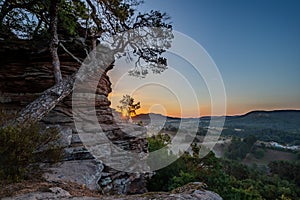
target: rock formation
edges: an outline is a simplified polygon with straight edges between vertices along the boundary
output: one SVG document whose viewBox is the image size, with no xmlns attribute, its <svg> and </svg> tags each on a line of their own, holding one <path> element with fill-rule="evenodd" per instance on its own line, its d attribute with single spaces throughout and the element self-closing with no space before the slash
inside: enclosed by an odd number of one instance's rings
<svg viewBox="0 0 300 200">
<path fill-rule="evenodd" d="M 135 199 L 142 200 L 151 200 L 155 199 L 160 200 L 179 200 L 177 199 L 184 200 L 222 200 L 222 198 L 217 194 L 213 192 L 204 190 L 195 190 L 191 192 L 185 192 L 176 194 L 164 193 L 148 193 L 140 195 L 136 195 L 116 196 L 117 195 L 111 196 L 92 197 L 82 196 L 72 196 L 69 192 L 58 187 L 51 187 L 48 192 L 36 192 L 20 195 L 13 197 L 7 197 L 2 200 L 16 200 L 14 199 L 22 200 L 26 200 L 30 199 L 34 200 L 49 199 L 55 199 L 78 200 L 137 200 Z"/>
<path fill-rule="evenodd" d="M 57 127 L 61 134 L 61 143 L 64 147 L 65 156 L 64 160 L 51 168 L 51 172 L 44 175 L 50 181 L 74 181 L 91 189 L 100 189 L 105 193 L 125 194 L 136 193 L 142 193 L 146 191 L 145 182 L 145 174 L 129 173 L 117 171 L 107 166 L 99 160 L 95 160 L 82 143 L 73 122 L 72 105 L 71 95 L 69 95 L 41 120 L 41 124 L 47 127 Z M 18 111 L 34 100 L 44 91 L 54 84 L 54 80 L 51 63 L 51 58 L 46 44 L 41 41 L 36 42 L 32 41 L 1 41 L 0 60 L 0 108 L 9 111 Z M 134 137 L 123 132 L 114 120 L 110 106 L 110 102 L 107 97 L 111 90 L 111 83 L 106 73 L 111 68 L 110 66 L 102 75 L 98 83 L 96 94 L 95 107 L 99 124 L 103 129 L 109 139 L 123 149 L 128 151 L 141 152 L 147 153 L 147 140 Z M 66 53 L 60 51 L 61 68 L 63 77 L 73 74 L 80 66 L 73 58 Z M 72 43 L 68 48 L 71 52 L 76 52 L 76 56 L 83 59 L 86 55 L 81 46 Z M 143 134 L 145 130 L 137 129 Z"/>
<path fill-rule="evenodd" d="M 180 199 L 183 200 L 222 200 L 222 198 L 217 194 L 213 192 L 202 189 L 200 182 L 194 182 L 180 188 L 179 192 L 174 191 L 170 193 L 164 192 L 152 192 L 136 195 L 102 195 L 98 193 L 93 192 L 83 188 L 79 185 L 74 184 L 70 184 L 52 185 L 48 183 L 37 183 L 30 185 L 26 185 L 26 190 L 18 192 L 14 191 L 9 197 L 1 194 L 0 191 L 0 198 L 4 196 L 3 200 L 12 200 L 16 199 L 20 200 L 24 200 L 33 199 L 31 200 L 40 199 L 57 199 L 80 200 L 116 200 L 114 199 L 123 200 L 149 200 L 153 199 L 174 200 Z"/>
</svg>

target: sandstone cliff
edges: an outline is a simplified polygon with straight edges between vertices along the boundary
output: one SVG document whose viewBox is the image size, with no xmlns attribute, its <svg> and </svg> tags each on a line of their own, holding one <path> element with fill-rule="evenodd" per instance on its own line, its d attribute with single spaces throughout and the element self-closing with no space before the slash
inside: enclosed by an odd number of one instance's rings
<svg viewBox="0 0 300 200">
<path fill-rule="evenodd" d="M 131 174 L 117 171 L 96 160 L 85 148 L 82 143 L 73 122 L 71 94 L 42 119 L 41 123 L 46 126 L 55 126 L 60 130 L 62 143 L 64 147 L 65 155 L 64 161 L 51 168 L 52 172 L 44 175 L 50 181 L 73 181 L 85 185 L 91 189 L 101 189 L 105 193 L 115 193 L 119 194 L 138 193 L 142 193 L 146 191 L 144 174 Z M 54 84 L 54 80 L 51 63 L 51 58 L 46 45 L 42 40 L 37 42 L 31 41 L 15 41 L 7 42 L 1 41 L 0 58 L 0 108 L 9 111 L 17 111 L 23 108 L 29 103 L 39 96 L 42 92 L 50 87 Z M 134 137 L 123 133 L 114 121 L 110 106 L 110 102 L 107 97 L 111 90 L 111 83 L 106 72 L 112 68 L 108 68 L 99 80 L 95 103 L 98 120 L 100 126 L 105 127 L 104 131 L 108 134 L 109 139 L 113 141 L 118 141 L 118 145 L 125 150 L 132 150 L 136 152 L 147 152 L 147 143 L 145 139 L 137 139 Z M 80 66 L 72 57 L 65 53 L 61 52 L 60 57 L 63 77 L 73 74 Z M 75 52 L 78 57 L 84 59 L 85 53 L 80 45 L 73 44 L 68 47 L 71 51 Z M 144 132 L 142 128 L 138 130 Z"/>
</svg>

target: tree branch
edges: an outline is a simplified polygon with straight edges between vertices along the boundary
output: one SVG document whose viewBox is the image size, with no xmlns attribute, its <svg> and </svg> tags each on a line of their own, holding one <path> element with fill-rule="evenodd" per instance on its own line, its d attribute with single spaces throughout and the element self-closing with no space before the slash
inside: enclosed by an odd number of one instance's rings
<svg viewBox="0 0 300 200">
<path fill-rule="evenodd" d="M 50 45 L 50 50 L 52 58 L 52 63 L 54 71 L 55 82 L 58 83 L 62 81 L 62 77 L 60 67 L 60 63 L 58 53 L 58 45 L 59 41 L 57 32 L 58 16 L 58 0 L 53 0 L 51 1 L 50 10 L 50 25 L 51 37 L 52 37 Z"/>
<path fill-rule="evenodd" d="M 75 60 L 79 63 L 82 64 L 82 61 L 81 61 L 69 51 L 68 50 L 61 42 L 59 44 L 64 50 L 66 52 Z"/>
</svg>

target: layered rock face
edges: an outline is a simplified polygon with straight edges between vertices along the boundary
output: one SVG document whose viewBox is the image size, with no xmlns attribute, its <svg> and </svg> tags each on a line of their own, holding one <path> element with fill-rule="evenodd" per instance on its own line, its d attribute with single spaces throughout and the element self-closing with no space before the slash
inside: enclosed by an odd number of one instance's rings
<svg viewBox="0 0 300 200">
<path fill-rule="evenodd" d="M 57 127 L 61 134 L 61 143 L 64 147 L 65 155 L 64 161 L 51 168 L 52 172 L 45 174 L 45 178 L 51 181 L 69 181 L 81 184 L 91 189 L 100 189 L 105 193 L 115 193 L 120 194 L 141 193 L 146 192 L 145 181 L 145 174 L 139 173 L 130 173 L 114 170 L 100 160 L 96 160 L 90 152 L 85 147 L 82 143 L 77 131 L 73 120 L 72 107 L 72 93 L 60 103 L 42 119 L 41 123 L 47 127 Z M 17 42 L 13 43 L 1 43 L 0 58 L 0 109 L 11 111 L 17 111 L 23 108 L 29 103 L 39 96 L 43 91 L 49 88 L 54 84 L 54 80 L 50 57 L 45 44 L 24 42 Z M 106 73 L 112 67 L 108 67 L 104 72 L 98 81 L 98 85 L 95 94 L 95 108 L 98 122 L 106 135 L 111 142 L 126 151 L 147 153 L 147 141 L 124 132 L 119 125 L 114 119 L 110 106 L 110 102 L 107 97 L 111 90 L 111 83 Z M 65 53 L 60 53 L 61 69 L 63 77 L 73 74 L 80 66 L 72 57 Z M 145 132 L 144 128 L 131 126 L 132 131 L 143 135 Z M 83 58 L 85 53 L 79 51 L 74 44 L 71 50 L 77 52 L 76 56 Z M 126 160 L 125 155 L 119 155 Z M 118 154 L 113 157 L 117 158 Z M 110 155 L 104 154 L 106 157 Z"/>
</svg>

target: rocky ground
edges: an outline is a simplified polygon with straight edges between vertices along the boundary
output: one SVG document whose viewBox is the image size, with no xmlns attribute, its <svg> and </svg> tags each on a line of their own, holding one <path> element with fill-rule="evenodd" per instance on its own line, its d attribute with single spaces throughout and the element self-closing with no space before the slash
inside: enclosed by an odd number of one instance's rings
<svg viewBox="0 0 300 200">
<path fill-rule="evenodd" d="M 46 200 L 57 199 L 80 200 L 114 200 L 112 199 L 121 200 L 133 200 L 137 199 L 144 200 L 157 200 L 161 199 L 172 200 L 180 199 L 184 200 L 186 199 L 191 200 L 195 199 L 214 200 L 221 200 L 222 198 L 217 194 L 213 192 L 202 189 L 202 183 L 192 183 L 188 184 L 169 193 L 163 192 L 151 192 L 138 195 L 102 195 L 101 192 L 88 190 L 84 185 L 80 185 L 72 183 L 52 183 L 39 181 L 31 182 L 25 181 L 20 183 L 14 184 L 7 184 L 1 186 L 0 197 L 4 200 Z"/>
</svg>

